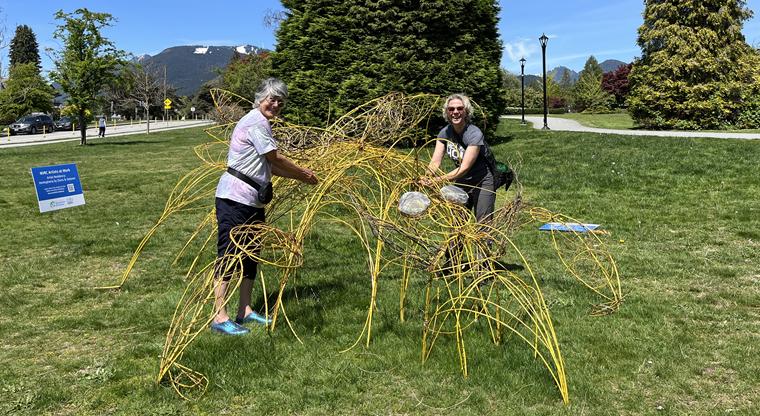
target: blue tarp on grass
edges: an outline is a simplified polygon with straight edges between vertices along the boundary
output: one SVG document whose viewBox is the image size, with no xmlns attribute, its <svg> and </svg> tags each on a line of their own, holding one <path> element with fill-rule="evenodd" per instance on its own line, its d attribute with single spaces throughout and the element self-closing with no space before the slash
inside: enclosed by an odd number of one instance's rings
<svg viewBox="0 0 760 416">
<path fill-rule="evenodd" d="M 563 231 L 586 232 L 594 231 L 601 226 L 598 224 L 591 224 L 569 223 L 557 223 L 552 222 L 542 225 L 538 230 L 547 231 Z"/>
</svg>

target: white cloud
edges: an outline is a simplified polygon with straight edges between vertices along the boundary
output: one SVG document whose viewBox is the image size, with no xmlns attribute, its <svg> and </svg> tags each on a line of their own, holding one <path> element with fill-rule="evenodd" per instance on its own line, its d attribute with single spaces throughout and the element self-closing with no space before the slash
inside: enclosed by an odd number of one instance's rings
<svg viewBox="0 0 760 416">
<path fill-rule="evenodd" d="M 537 40 L 524 39 L 520 39 L 515 41 L 505 43 L 504 50 L 508 56 L 510 61 L 515 62 L 519 61 L 522 57 L 528 58 L 537 53 L 539 49 Z"/>
</svg>

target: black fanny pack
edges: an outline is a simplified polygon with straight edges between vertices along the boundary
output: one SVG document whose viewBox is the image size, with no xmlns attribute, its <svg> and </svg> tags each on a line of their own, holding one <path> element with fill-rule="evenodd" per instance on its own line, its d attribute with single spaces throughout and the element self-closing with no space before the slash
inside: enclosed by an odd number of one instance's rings
<svg viewBox="0 0 760 416">
<path fill-rule="evenodd" d="M 246 183 L 255 189 L 256 189 L 258 195 L 257 200 L 263 204 L 267 204 L 272 200 L 273 196 L 273 192 L 272 183 L 268 182 L 263 186 L 259 184 L 254 180 L 246 175 L 238 171 L 231 167 L 228 167 L 226 172 L 232 175 Z"/>
</svg>

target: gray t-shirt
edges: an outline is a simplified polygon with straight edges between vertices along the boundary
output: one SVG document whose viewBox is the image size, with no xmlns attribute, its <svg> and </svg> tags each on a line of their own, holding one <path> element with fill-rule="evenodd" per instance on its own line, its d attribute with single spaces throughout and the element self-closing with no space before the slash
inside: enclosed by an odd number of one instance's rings
<svg viewBox="0 0 760 416">
<path fill-rule="evenodd" d="M 446 146 L 446 153 L 454 162 L 458 167 L 461 162 L 467 146 L 474 145 L 480 146 L 480 151 L 475 162 L 465 176 L 456 179 L 457 183 L 477 186 L 489 172 L 485 154 L 485 142 L 483 133 L 476 125 L 468 124 L 465 128 L 461 137 L 457 134 L 452 126 L 448 125 L 439 132 L 437 138 L 446 139 L 450 141 L 443 141 Z"/>
</svg>

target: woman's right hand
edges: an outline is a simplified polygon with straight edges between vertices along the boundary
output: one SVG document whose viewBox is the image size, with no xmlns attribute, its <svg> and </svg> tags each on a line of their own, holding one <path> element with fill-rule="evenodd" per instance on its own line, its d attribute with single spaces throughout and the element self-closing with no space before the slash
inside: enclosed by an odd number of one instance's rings
<svg viewBox="0 0 760 416">
<path fill-rule="evenodd" d="M 302 180 L 305 183 L 314 185 L 318 183 L 319 181 L 316 175 L 312 170 L 304 168 L 303 170 L 304 176 Z"/>
</svg>

